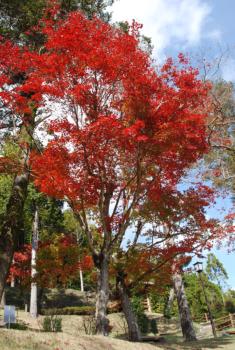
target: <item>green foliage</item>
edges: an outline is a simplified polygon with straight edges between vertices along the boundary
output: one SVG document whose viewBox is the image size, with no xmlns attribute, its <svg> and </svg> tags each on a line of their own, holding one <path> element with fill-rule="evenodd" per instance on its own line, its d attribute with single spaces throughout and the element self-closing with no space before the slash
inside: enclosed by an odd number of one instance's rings
<svg viewBox="0 0 235 350">
<path fill-rule="evenodd" d="M 144 334 L 148 333 L 149 325 L 149 321 L 147 317 L 144 312 L 143 300 L 141 297 L 137 296 L 133 296 L 133 297 L 131 300 L 132 308 L 137 318 L 138 325 L 142 334 Z"/>
<path fill-rule="evenodd" d="M 164 316 L 165 317 L 169 319 L 173 316 L 179 315 L 178 314 L 178 308 L 176 300 L 174 300 L 171 310 L 170 311 L 167 307 L 170 289 L 170 286 L 166 286 L 164 292 L 160 294 L 158 293 L 151 293 L 150 296 L 151 303 L 153 311 L 157 313 L 163 314 Z"/>
<path fill-rule="evenodd" d="M 154 334 L 155 336 L 158 332 L 157 322 L 156 319 L 151 319 L 150 322 L 150 332 Z"/>
<path fill-rule="evenodd" d="M 111 18 L 111 13 L 107 11 L 107 7 L 112 5 L 114 2 L 114 0 L 77 0 L 73 1 L 76 5 L 77 2 L 77 8 L 81 10 L 86 14 L 88 18 L 92 18 L 93 16 L 97 16 L 108 22 Z M 61 1 L 63 2 L 61 3 L 65 2 L 67 1 Z"/>
<path fill-rule="evenodd" d="M 233 290 L 228 290 L 225 294 L 225 308 L 227 312 L 231 313 L 235 313 L 235 291 Z"/>
<path fill-rule="evenodd" d="M 223 265 L 213 253 L 209 253 L 207 257 L 207 259 L 206 272 L 208 277 L 212 282 L 216 282 L 219 286 L 221 289 L 224 283 L 225 285 L 227 278 L 228 280 L 228 275 Z"/>
<path fill-rule="evenodd" d="M 23 331 L 28 329 L 28 327 L 26 323 L 22 321 L 19 322 L 10 324 L 10 328 L 12 329 L 19 330 L 23 330 Z"/>
<path fill-rule="evenodd" d="M 202 288 L 201 282 L 196 274 L 189 274 L 184 276 L 185 289 L 188 301 L 193 319 L 200 320 L 204 320 L 204 316 L 208 311 L 207 306 Z M 220 287 L 215 284 L 209 281 L 206 275 L 202 275 L 203 281 L 204 279 L 205 290 L 209 300 L 213 316 L 216 318 L 223 316 L 225 313 Z"/>
<path fill-rule="evenodd" d="M 62 318 L 61 318 L 56 315 L 52 315 L 44 317 L 42 325 L 43 329 L 43 331 L 48 332 L 62 332 Z"/>
<path fill-rule="evenodd" d="M 44 331 L 46 332 L 50 332 L 51 330 L 51 321 L 50 317 L 45 317 L 43 320 L 42 326 Z"/>
<path fill-rule="evenodd" d="M 56 234 L 64 232 L 63 211 L 62 213 L 63 206 L 63 202 L 48 197 L 44 195 L 36 190 L 33 184 L 29 184 L 28 193 L 27 199 L 25 203 L 23 216 L 25 243 L 31 243 L 32 226 L 35 209 L 35 205 L 37 205 L 39 212 L 39 224 L 40 240 L 43 241 L 51 238 L 53 234 L 57 233 Z"/>
<path fill-rule="evenodd" d="M 66 229 L 67 234 L 68 233 L 75 234 L 78 232 L 80 232 L 80 228 L 79 224 L 74 215 L 73 211 L 69 209 L 68 209 L 64 211 L 63 216 L 63 224 Z"/>
<path fill-rule="evenodd" d="M 42 17 L 46 7 L 50 1 L 48 0 L 36 0 L 38 1 L 30 0 L 9 0 L 11 1 L 0 0 L 0 34 L 5 36 L 14 40 L 24 39 L 24 34 L 30 27 L 35 26 Z M 58 0 L 58 2 L 61 6 L 63 15 L 69 12 L 79 9 L 85 13 L 90 18 L 96 15 L 106 21 L 110 20 L 111 16 L 110 12 L 106 11 L 107 7 L 113 4 L 114 0 Z M 35 36 L 34 40 L 40 38 Z"/>
<path fill-rule="evenodd" d="M 0 175 L 0 228 L 3 221 L 4 216 L 6 208 L 7 203 L 9 198 L 12 185 L 12 180 L 13 182 L 12 176 L 8 175 Z"/>
<path fill-rule="evenodd" d="M 231 300 L 233 299 L 229 299 L 225 301 L 225 308 L 228 313 L 235 313 L 235 301 Z"/>
<path fill-rule="evenodd" d="M 36 0 L 38 1 L 30 0 L 12 0 L 10 1 L 0 0 L 0 31 L 1 35 L 4 35 L 11 38 L 15 39 L 19 38 L 21 33 L 23 33 L 30 27 L 36 25 L 38 21 L 42 16 L 46 3 L 46 0 Z"/>
<path fill-rule="evenodd" d="M 93 306 L 75 306 L 73 307 L 55 308 L 46 309 L 42 309 L 41 312 L 44 315 L 90 315 L 94 314 L 95 310 L 95 307 Z"/>
</svg>

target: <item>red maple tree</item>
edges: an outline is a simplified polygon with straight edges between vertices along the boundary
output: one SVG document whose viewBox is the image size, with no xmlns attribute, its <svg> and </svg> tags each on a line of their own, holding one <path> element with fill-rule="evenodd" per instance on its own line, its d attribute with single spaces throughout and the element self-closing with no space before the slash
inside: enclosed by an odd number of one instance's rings
<svg viewBox="0 0 235 350">
<path fill-rule="evenodd" d="M 15 75 L 23 72 L 24 79 L 18 80 L 18 84 L 1 92 L 0 96 L 6 106 L 18 112 L 29 135 L 35 125 L 35 113 L 47 113 L 53 117 L 53 121 L 47 125 L 50 141 L 42 154 L 35 154 L 32 160 L 36 185 L 47 194 L 67 201 L 73 209 L 87 238 L 95 265 L 100 271 L 97 296 L 97 331 L 105 334 L 107 329 L 106 313 L 108 297 L 108 266 L 112 255 L 121 245 L 127 229 L 131 226 L 136 215 L 140 215 L 143 203 L 152 195 L 156 197 L 169 188 L 174 188 L 190 165 L 199 159 L 207 150 L 205 131 L 206 108 L 209 85 L 198 79 L 198 71 L 190 66 L 182 54 L 176 64 L 169 58 L 161 68 L 155 68 L 150 56 L 139 48 L 139 25 L 133 22 L 127 33 L 96 18 L 88 21 L 80 12 L 74 12 L 66 18 L 55 22 L 51 19 L 42 21 L 42 30 L 45 36 L 45 46 L 39 53 L 30 51 L 28 47 L 16 47 L 8 42 L 1 45 L 2 70 L 1 85 L 12 83 Z M 16 73 L 9 77 L 11 71 Z"/>
<path fill-rule="evenodd" d="M 148 197 L 154 193 L 155 197 L 166 188 L 174 188 L 189 165 L 199 159 L 207 149 L 205 133 L 206 103 L 209 86 L 197 78 L 198 72 L 188 65 L 187 60 L 180 54 L 177 65 L 170 58 L 159 70 L 153 69 L 153 63 L 147 53 L 140 50 L 138 38 L 139 24 L 133 23 L 128 34 L 96 19 L 89 21 L 79 13 L 75 13 L 55 26 L 48 22 L 44 31 L 47 36 L 46 51 L 38 59 L 38 73 L 33 78 L 34 85 L 39 76 L 44 81 L 43 88 L 46 92 L 48 100 L 55 103 L 61 108 L 60 119 L 51 122 L 48 128 L 52 138 L 42 155 L 35 155 L 32 162 L 36 178 L 35 183 L 42 191 L 54 197 L 66 199 L 75 212 L 82 228 L 87 237 L 96 267 L 100 270 L 97 310 L 97 330 L 105 334 L 105 318 L 108 295 L 108 264 L 113 252 L 121 245 L 124 236 L 134 217 Z M 51 104 L 51 111 L 56 105 Z M 96 228 L 90 224 L 95 222 Z M 100 236 L 97 241 L 97 232 Z"/>
</svg>

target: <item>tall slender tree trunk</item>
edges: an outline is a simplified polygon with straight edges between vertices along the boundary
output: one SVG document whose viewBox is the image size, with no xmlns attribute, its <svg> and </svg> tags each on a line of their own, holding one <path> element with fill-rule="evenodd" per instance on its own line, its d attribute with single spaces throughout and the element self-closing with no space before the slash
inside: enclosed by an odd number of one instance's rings
<svg viewBox="0 0 235 350">
<path fill-rule="evenodd" d="M 14 252 L 17 246 L 18 233 L 20 230 L 20 225 L 23 213 L 24 204 L 27 194 L 27 189 L 29 181 L 29 171 L 25 171 L 25 173 L 16 176 L 14 180 L 12 189 L 10 197 L 7 206 L 4 220 L 0 234 L 0 299 L 1 299 L 5 286 L 5 284 L 9 271 L 12 261 Z"/>
<path fill-rule="evenodd" d="M 13 275 L 11 278 L 10 284 L 11 288 L 14 288 L 15 286 L 15 278 Z M 14 264 L 14 259 L 13 257 L 12 264 Z"/>
<path fill-rule="evenodd" d="M 37 274 L 36 265 L 36 261 L 38 245 L 39 231 L 39 216 L 38 209 L 36 206 L 34 216 L 32 232 L 32 246 L 31 267 L 31 275 L 32 281 L 31 285 L 30 302 L 30 314 L 33 318 L 37 318 L 38 314 L 37 305 L 37 283 L 35 282 L 36 272 Z"/>
<path fill-rule="evenodd" d="M 127 322 L 128 328 L 128 339 L 131 341 L 135 342 L 139 342 L 141 339 L 141 334 L 138 325 L 136 316 L 134 312 L 133 311 L 126 287 L 123 279 L 122 277 L 118 279 L 118 289 L 122 305 L 123 312 L 125 316 Z"/>
<path fill-rule="evenodd" d="M 13 277 L 12 276 L 10 284 L 11 288 L 14 288 L 15 286 L 15 278 Z"/>
<path fill-rule="evenodd" d="M 97 284 L 96 308 L 96 332 L 97 334 L 101 334 L 105 336 L 107 336 L 109 332 L 109 321 L 107 317 L 107 307 L 109 295 L 109 258 L 104 255 L 102 255 L 98 257 L 99 263 L 95 266 L 97 266 L 99 270 L 99 274 Z"/>
<path fill-rule="evenodd" d="M 82 268 L 79 269 L 80 283 L 80 288 L 81 292 L 84 292 L 84 286 L 83 273 Z"/>
<path fill-rule="evenodd" d="M 197 340 L 191 317 L 190 311 L 187 299 L 185 292 L 183 281 L 181 274 L 177 272 L 174 272 L 172 278 L 174 289 L 176 296 L 177 300 L 180 319 L 183 336 L 184 337 L 186 341 L 193 341 Z"/>
</svg>

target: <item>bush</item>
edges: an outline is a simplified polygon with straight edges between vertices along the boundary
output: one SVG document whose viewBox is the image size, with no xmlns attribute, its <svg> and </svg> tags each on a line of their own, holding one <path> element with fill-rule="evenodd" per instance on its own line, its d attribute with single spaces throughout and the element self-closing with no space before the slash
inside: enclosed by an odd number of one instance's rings
<svg viewBox="0 0 235 350">
<path fill-rule="evenodd" d="M 54 315 L 50 315 L 52 316 L 47 316 L 43 319 L 42 328 L 43 326 L 43 331 L 48 332 L 61 332 L 62 330 L 62 318 L 58 317 Z"/>
<path fill-rule="evenodd" d="M 78 306 L 76 307 L 72 307 L 56 308 L 44 309 L 40 312 L 44 315 L 90 315 L 94 314 L 95 310 L 95 307 L 93 306 Z"/>
<path fill-rule="evenodd" d="M 43 331 L 47 332 L 51 332 L 52 331 L 51 328 L 51 320 L 49 316 L 48 316 L 44 318 L 43 321 L 42 325 L 43 329 Z"/>
<path fill-rule="evenodd" d="M 22 322 L 14 323 L 10 323 L 12 324 L 5 326 L 10 328 L 12 329 L 21 330 L 27 330 L 28 328 L 27 324 L 25 322 L 21 321 Z"/>
</svg>

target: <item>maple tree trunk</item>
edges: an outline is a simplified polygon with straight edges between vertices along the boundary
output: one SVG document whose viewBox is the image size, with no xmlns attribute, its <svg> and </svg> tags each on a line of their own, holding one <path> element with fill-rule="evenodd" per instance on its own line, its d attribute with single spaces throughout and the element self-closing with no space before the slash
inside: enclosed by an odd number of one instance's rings
<svg viewBox="0 0 235 350">
<path fill-rule="evenodd" d="M 31 285 L 30 302 L 30 314 L 33 318 L 37 318 L 38 314 L 37 305 L 37 284 L 34 280 L 37 272 L 35 267 L 36 265 L 36 260 L 38 244 L 38 239 L 39 221 L 38 208 L 36 208 L 34 217 L 32 235 L 32 246 L 31 267 L 31 275 L 32 281 Z"/>
<path fill-rule="evenodd" d="M 129 298 L 125 284 L 120 280 L 118 284 L 118 290 L 119 292 L 122 305 L 123 312 L 125 316 L 127 322 L 128 328 L 128 339 L 131 341 L 135 342 L 139 342 L 141 339 L 141 334 L 138 325 L 136 316 L 132 309 L 131 303 Z"/>
<path fill-rule="evenodd" d="M 16 176 L 14 180 L 12 189 L 10 197 L 7 206 L 4 220 L 0 234 L 0 299 L 1 299 L 5 286 L 5 284 L 9 271 L 12 261 L 14 252 L 17 246 L 17 241 L 20 223 L 22 218 L 23 212 L 24 204 L 27 194 L 27 189 L 29 181 L 29 172 L 24 173 Z"/>
<path fill-rule="evenodd" d="M 96 332 L 97 334 L 101 334 L 105 336 L 107 336 L 109 332 L 109 321 L 107 317 L 107 307 L 109 295 L 109 272 L 108 274 L 109 265 L 108 258 L 104 257 L 102 257 L 98 267 L 99 271 L 99 274 L 97 284 L 96 308 Z"/>
<path fill-rule="evenodd" d="M 175 292 L 177 300 L 180 319 L 183 336 L 184 337 L 186 341 L 193 341 L 197 340 L 196 337 L 195 331 L 193 327 L 193 323 L 191 317 L 190 311 L 187 300 L 186 296 L 182 277 L 180 273 L 174 273 L 172 278 Z"/>
</svg>

